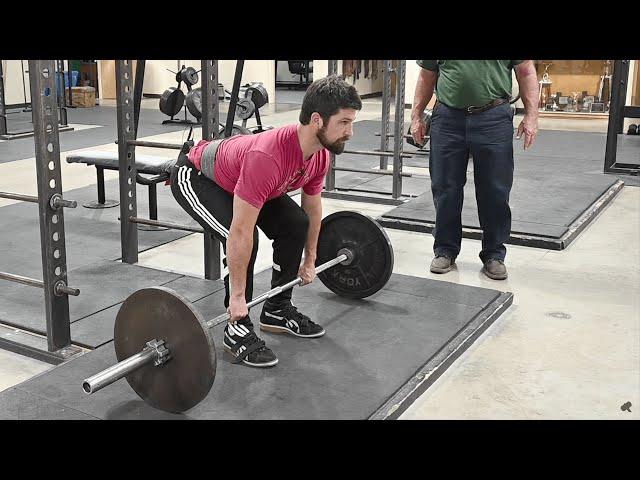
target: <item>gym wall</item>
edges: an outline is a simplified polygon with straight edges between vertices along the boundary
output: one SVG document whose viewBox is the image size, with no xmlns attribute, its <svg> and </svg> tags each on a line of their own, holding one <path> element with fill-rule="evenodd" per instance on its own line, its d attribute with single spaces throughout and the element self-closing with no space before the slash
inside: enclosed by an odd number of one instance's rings
<svg viewBox="0 0 640 480">
<path fill-rule="evenodd" d="M 275 84 L 275 60 L 245 60 L 241 85 L 253 82 L 262 82 L 268 94 L 271 104 L 276 97 Z M 232 91 L 233 83 L 236 65 L 236 60 L 220 60 L 218 70 L 219 82 L 223 83 L 225 90 Z"/>
<path fill-rule="evenodd" d="M 376 80 L 364 77 L 364 71 L 361 72 L 360 77 L 355 81 L 355 86 L 360 95 L 364 95 L 374 93 L 381 93 L 383 84 L 382 77 L 382 65 L 380 60 L 378 64 L 380 71 Z M 314 79 L 319 79 L 328 75 L 328 60 L 313 60 Z M 342 72 L 342 61 L 338 60 L 338 71 Z M 346 79 L 351 84 L 353 84 L 353 76 L 351 76 Z"/>
<path fill-rule="evenodd" d="M 23 83 L 21 72 L 22 68 L 20 60 L 2 60 L 2 64 L 4 76 L 5 102 L 8 105 L 25 103 L 25 99 L 24 90 L 26 90 L 26 103 L 30 102 L 30 93 L 29 74 L 25 72 L 25 85 L 23 90 Z M 28 61 L 23 59 L 24 70 L 28 72 Z"/>
<path fill-rule="evenodd" d="M 416 60 L 406 60 L 406 67 L 405 90 L 405 105 L 412 105 L 414 99 L 415 89 L 417 81 L 421 68 L 417 65 Z M 435 103 L 436 99 L 435 94 L 427 106 L 428 109 L 432 109 Z M 404 119 L 409 122 L 410 117 Z"/>
<path fill-rule="evenodd" d="M 183 65 L 192 67 L 199 71 L 201 66 L 201 60 L 146 60 L 143 94 L 150 95 L 160 95 L 168 88 L 177 85 L 174 74 L 167 70 L 175 72 Z M 273 61 L 261 60 L 245 60 L 241 84 L 262 81 L 271 99 L 275 97 L 275 68 Z M 115 99 L 115 60 L 101 60 L 99 71 L 100 78 L 99 82 L 102 86 L 102 93 L 101 98 L 107 98 Z M 224 84 L 225 89 L 231 91 L 236 64 L 236 60 L 220 60 L 218 66 L 219 82 Z M 187 89 L 183 82 L 182 89 L 186 94 Z M 201 86 L 201 80 L 196 86 Z"/>
<path fill-rule="evenodd" d="M 347 81 L 354 84 L 360 96 L 375 93 L 381 93 L 383 88 L 383 83 L 382 66 L 381 61 L 378 61 L 378 75 L 376 79 L 368 78 L 364 78 L 364 69 L 362 70 L 358 79 L 353 83 L 353 77 L 353 76 L 347 78 Z M 338 64 L 339 71 L 342 71 L 341 60 Z"/>
<path fill-rule="evenodd" d="M 167 69 L 177 72 L 178 60 L 147 60 L 145 67 L 145 74 L 143 88 L 143 94 L 154 94 L 161 95 L 164 90 L 171 86 L 176 86 L 175 75 L 170 73 Z M 98 82 L 100 89 L 99 98 L 116 100 L 115 60 L 98 60 L 98 72 L 99 78 Z M 132 64 L 134 77 L 138 61 L 134 60 Z"/>
<path fill-rule="evenodd" d="M 98 68 L 98 95 L 100 99 L 107 99 L 114 100 L 116 96 L 115 60 L 97 60 Z M 135 75 L 136 61 L 133 61 L 132 65 L 134 77 Z"/>
<path fill-rule="evenodd" d="M 179 60 L 147 60 L 145 64 L 145 72 L 143 88 L 143 94 L 160 95 L 170 87 L 176 87 L 177 83 L 175 79 L 175 75 L 167 70 L 177 72 L 181 65 Z M 184 61 L 183 65 L 192 66 L 198 70 L 200 69 L 200 60 L 196 63 Z M 182 89 L 186 94 L 187 90 L 183 82 Z M 196 86 L 201 86 L 199 82 Z"/>
<path fill-rule="evenodd" d="M 638 65 L 638 59 L 632 62 L 632 66 L 634 71 L 633 75 L 630 75 L 630 78 L 633 78 L 632 85 L 632 90 L 633 94 L 632 95 L 630 104 L 635 105 L 640 105 L 640 69 Z"/>
</svg>

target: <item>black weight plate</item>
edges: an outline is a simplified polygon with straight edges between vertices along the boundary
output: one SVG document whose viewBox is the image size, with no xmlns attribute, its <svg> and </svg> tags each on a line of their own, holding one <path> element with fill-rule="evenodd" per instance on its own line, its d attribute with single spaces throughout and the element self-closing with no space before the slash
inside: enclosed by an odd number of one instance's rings
<svg viewBox="0 0 640 480">
<path fill-rule="evenodd" d="M 187 84 L 192 86 L 198 83 L 199 78 L 196 70 L 192 67 L 186 67 L 185 69 L 181 70 L 180 74 L 183 81 Z"/>
<path fill-rule="evenodd" d="M 255 107 L 253 102 L 247 98 L 238 99 L 236 106 L 236 110 L 235 114 L 239 119 L 244 120 L 251 118 L 255 111 Z"/>
<path fill-rule="evenodd" d="M 164 341 L 171 354 L 171 359 L 163 365 L 157 366 L 149 364 L 133 372 L 126 377 L 133 390 L 146 402 L 154 407 L 167 412 L 178 413 L 190 409 L 206 397 L 213 384 L 216 371 L 216 353 L 214 343 L 209 330 L 205 322 L 189 301 L 172 290 L 164 287 L 152 287 L 139 290 L 128 297 L 122 305 L 117 315 L 114 330 L 114 345 L 118 361 L 122 361 L 144 349 L 148 341 L 155 339 Z"/>
<path fill-rule="evenodd" d="M 187 94 L 186 99 L 186 104 L 187 108 L 192 115 L 198 119 L 202 118 L 202 95 L 201 88 L 199 87 L 192 90 Z"/>
<path fill-rule="evenodd" d="M 394 258 L 392 246 L 384 229 L 372 218 L 357 212 L 349 211 L 341 211 L 331 214 L 323 219 L 318 241 L 316 266 L 328 262 L 338 256 L 338 251 L 344 248 L 351 250 L 354 255 L 352 262 L 348 265 L 339 264 L 318 274 L 319 279 L 331 290 L 339 295 L 350 298 L 364 298 L 372 295 L 384 287 L 391 275 L 393 268 Z"/>
<path fill-rule="evenodd" d="M 248 87 L 245 93 L 245 97 L 251 99 L 257 109 L 261 108 L 268 103 L 268 93 L 266 89 L 263 85 L 259 84 L 255 84 Z"/>
<path fill-rule="evenodd" d="M 160 99 L 159 103 L 159 107 L 160 111 L 166 115 L 173 117 L 180 111 L 184 104 L 185 96 L 182 90 L 178 89 L 174 87 L 170 87 L 170 88 L 164 91 Z"/>
</svg>

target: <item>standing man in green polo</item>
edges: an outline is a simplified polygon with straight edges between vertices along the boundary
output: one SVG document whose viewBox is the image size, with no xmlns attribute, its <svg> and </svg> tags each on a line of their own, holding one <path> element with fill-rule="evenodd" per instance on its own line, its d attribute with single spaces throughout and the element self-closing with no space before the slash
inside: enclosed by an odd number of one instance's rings
<svg viewBox="0 0 640 480">
<path fill-rule="evenodd" d="M 429 269 L 434 273 L 446 273 L 452 269 L 461 247 L 462 229 L 461 216 L 468 159 L 473 156 L 475 188 L 479 219 L 483 234 L 480 258 L 484 266 L 482 270 L 489 278 L 500 280 L 508 278 L 504 262 L 506 253 L 505 243 L 510 236 L 511 222 L 509 196 L 513 180 L 513 113 L 509 103 L 512 89 L 512 70 L 514 70 L 525 109 L 524 117 L 518 128 L 516 139 L 524 135 L 524 150 L 533 144 L 538 129 L 538 86 L 535 68 L 531 60 L 417 60 L 421 70 L 417 81 L 413 103 L 411 132 L 415 142 L 423 144 L 426 127 L 422 114 L 436 89 L 437 102 L 432 114 L 430 130 L 430 157 L 429 164 L 432 192 L 436 213 L 436 221 L 434 231 L 434 258 Z"/>
</svg>

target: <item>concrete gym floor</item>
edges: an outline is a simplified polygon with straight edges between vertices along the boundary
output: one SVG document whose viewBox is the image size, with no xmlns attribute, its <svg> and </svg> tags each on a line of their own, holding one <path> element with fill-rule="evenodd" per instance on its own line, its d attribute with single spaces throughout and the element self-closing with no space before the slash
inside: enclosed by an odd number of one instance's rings
<svg viewBox="0 0 640 480">
<path fill-rule="evenodd" d="M 627 186 L 567 249 L 558 251 L 508 245 L 507 264 L 510 276 L 505 282 L 492 281 L 480 273 L 479 240 L 464 239 L 456 270 L 444 275 L 431 274 L 427 268 L 433 254 L 431 235 L 386 229 L 394 247 L 395 261 L 394 272 L 448 282 L 514 292 L 514 304 L 402 415 L 401 419 L 639 419 L 640 400 L 640 188 Z M 198 233 L 140 254 L 140 265 L 202 276 L 202 240 Z M 0 391 L 20 383 L 53 367 L 0 349 Z M 0 164 L 1 190 L 36 194 L 34 160 L 28 159 Z M 69 165 L 62 159 L 63 188 L 67 190 L 96 183 L 94 170 L 81 165 Z M 325 214 L 344 209 L 357 210 L 376 217 L 394 207 L 373 204 L 323 199 Z M 542 118 L 541 128 L 606 132 L 606 121 L 576 121 Z M 276 126 L 297 122 L 298 111 L 274 111 L 264 117 L 264 124 Z M 365 101 L 357 120 L 372 120 L 380 117 L 380 102 L 374 99 Z M 256 270 L 262 270 L 270 265 L 270 244 L 263 235 Z M 171 132 L 144 139 L 171 142 L 181 141 L 182 132 Z M 142 108 L 156 108 L 157 101 L 145 101 Z M 632 402 L 631 411 L 621 411 L 624 402 Z M 140 153 L 163 154 L 157 150 L 139 149 Z M 185 243 L 192 246 L 192 255 L 185 256 Z M 115 149 L 113 143 L 90 148 Z M 107 179 L 117 177 L 117 172 L 104 172 Z M 0 206 L 14 202 L 9 200 L 0 200 Z"/>
</svg>

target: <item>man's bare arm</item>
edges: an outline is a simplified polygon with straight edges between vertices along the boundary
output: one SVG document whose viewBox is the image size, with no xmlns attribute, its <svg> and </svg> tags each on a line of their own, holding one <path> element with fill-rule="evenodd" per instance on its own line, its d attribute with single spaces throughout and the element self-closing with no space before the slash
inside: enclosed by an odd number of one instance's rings
<svg viewBox="0 0 640 480">
<path fill-rule="evenodd" d="M 426 132 L 426 125 L 423 119 L 423 114 L 426 107 L 432 98 L 437 78 L 436 72 L 421 68 L 417 81 L 415 91 L 411 116 L 411 133 L 414 140 L 418 145 L 423 145 Z"/>
<path fill-rule="evenodd" d="M 538 87 L 537 74 L 532 60 L 526 60 L 513 68 L 519 85 L 520 95 L 525 107 L 525 115 L 517 130 L 517 139 L 521 138 L 522 134 L 525 133 L 524 150 L 528 149 L 533 143 L 537 134 L 538 126 Z"/>
<path fill-rule="evenodd" d="M 239 197 L 235 194 L 233 202 L 233 217 L 228 238 L 226 243 L 227 247 L 226 252 L 230 278 L 230 305 L 231 321 L 239 320 L 248 314 L 245 295 L 247 271 L 253 248 L 253 232 L 260 210 Z"/>
</svg>

